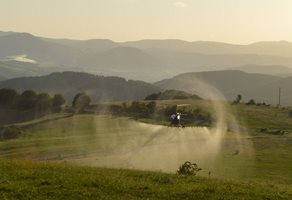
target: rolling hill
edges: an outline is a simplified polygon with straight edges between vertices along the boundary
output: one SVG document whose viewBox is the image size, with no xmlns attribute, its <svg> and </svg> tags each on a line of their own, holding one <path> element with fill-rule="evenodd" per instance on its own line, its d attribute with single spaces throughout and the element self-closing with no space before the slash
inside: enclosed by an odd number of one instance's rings
<svg viewBox="0 0 292 200">
<path fill-rule="evenodd" d="M 14 78 L 24 76 L 33 76 L 42 75 L 47 73 L 51 71 L 49 70 L 53 70 L 43 67 L 36 63 L 31 63 L 15 61 L 11 60 L 12 61 L 0 61 L 0 72 L 1 76 L 6 77 L 6 79 L 10 78 Z"/>
<path fill-rule="evenodd" d="M 160 90 L 158 87 L 148 83 L 140 81 L 128 80 L 118 77 L 112 77 L 96 76 L 91 74 L 76 72 L 65 72 L 61 73 L 53 73 L 49 75 L 45 76 L 37 77 L 25 77 L 12 79 L 0 82 L 0 88 L 11 88 L 15 89 L 19 91 L 23 91 L 29 89 L 34 90 L 38 92 L 46 92 L 52 94 L 60 93 L 64 95 L 69 103 L 70 103 L 75 95 L 80 92 L 84 92 L 88 94 L 91 98 L 93 103 L 104 101 L 135 100 L 144 99 L 148 95 L 152 93 L 159 92 Z"/>
<path fill-rule="evenodd" d="M 234 70 L 238 70 L 249 73 L 255 73 L 262 74 L 275 75 L 285 77 L 292 76 L 292 68 L 286 66 L 276 65 L 246 65 L 242 66 L 233 68 Z"/>
<path fill-rule="evenodd" d="M 153 48 L 166 50 L 187 52 L 207 54 L 246 54 L 267 55 L 277 56 L 292 57 L 292 43 L 287 41 L 270 41 L 258 42 L 246 45 L 242 45 L 225 43 L 220 42 L 208 41 L 197 41 L 189 42 L 181 40 L 172 39 L 170 40 L 144 40 L 121 43 L 124 45 L 134 47 L 142 49 L 149 49 Z"/>
<path fill-rule="evenodd" d="M 1 75 L 0 77 L 0 81 L 4 81 L 3 80 L 7 79 L 7 78 Z"/>
<path fill-rule="evenodd" d="M 164 89 L 173 89 L 182 90 L 193 93 L 197 91 L 200 96 L 204 97 L 204 93 L 207 94 L 211 92 L 204 88 L 205 83 L 214 87 L 219 91 L 229 100 L 234 100 L 237 94 L 242 94 L 244 102 L 250 99 L 254 99 L 258 102 L 262 102 L 274 104 L 278 104 L 278 90 L 280 86 L 282 89 L 282 104 L 287 105 L 292 105 L 292 77 L 284 78 L 276 76 L 267 75 L 259 74 L 252 74 L 234 70 L 228 70 L 226 71 L 198 72 L 181 74 L 170 79 L 166 79 L 155 83 L 155 85 Z"/>
</svg>

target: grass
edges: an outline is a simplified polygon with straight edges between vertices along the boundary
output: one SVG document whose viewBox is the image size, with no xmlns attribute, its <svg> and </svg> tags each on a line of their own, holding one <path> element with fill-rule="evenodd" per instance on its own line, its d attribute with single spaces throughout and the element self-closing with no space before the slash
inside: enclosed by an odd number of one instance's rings
<svg viewBox="0 0 292 200">
<path fill-rule="evenodd" d="M 272 106 L 271 107 L 257 106 L 251 105 L 253 106 L 247 106 L 242 104 L 240 105 L 232 106 L 234 111 L 241 126 L 256 129 L 268 128 L 271 129 L 280 129 L 287 130 L 291 132 L 292 132 L 292 117 L 289 117 L 288 114 L 289 108 L 284 108 Z"/>
<path fill-rule="evenodd" d="M 1 177 L 0 184 L 0 198 L 3 199 L 227 199 L 257 199 L 261 200 L 266 199 L 288 199 L 292 197 L 282 188 L 272 185 L 249 182 L 227 181 L 210 178 L 205 178 L 190 176 L 182 176 L 157 172 L 111 169 L 83 167 L 78 167 L 66 164 L 21 161 L 6 161 L 0 160 L 0 173 Z"/>
<path fill-rule="evenodd" d="M 292 144 L 292 118 L 288 118 L 288 110 L 274 107 L 248 106 L 240 104 L 229 107 L 235 114 L 241 127 L 246 128 L 251 134 L 228 132 L 222 143 L 222 147 L 213 163 L 197 163 L 204 170 L 195 177 L 178 176 L 174 174 L 175 168 L 168 174 L 160 172 L 138 171 L 119 169 L 120 165 L 106 164 L 127 154 L 126 148 L 135 149 L 146 141 L 148 146 L 161 145 L 162 149 L 165 142 L 156 137 L 150 143 L 148 139 L 153 136 L 151 127 L 155 129 L 155 125 L 143 125 L 127 118 L 107 115 L 90 115 L 92 114 L 69 116 L 65 115 L 47 116 L 41 119 L 18 124 L 24 133 L 17 139 L 0 141 L 0 199 L 143 199 L 292 199 Z M 269 129 L 279 129 L 287 131 L 287 135 L 273 135 L 257 131 L 264 128 Z M 203 109 L 209 109 L 210 103 L 201 101 L 189 101 L 190 107 L 199 107 Z M 171 100 L 173 101 L 159 101 L 158 106 L 182 104 L 187 102 Z M 175 132 L 180 136 L 180 129 L 166 127 L 164 131 Z M 103 163 L 118 169 L 111 169 L 88 167 L 93 166 L 103 167 Z M 208 178 L 208 171 L 212 171 L 211 178 Z M 152 120 L 146 120 L 147 123 L 156 123 Z M 145 154 L 144 156 L 155 156 Z"/>
</svg>

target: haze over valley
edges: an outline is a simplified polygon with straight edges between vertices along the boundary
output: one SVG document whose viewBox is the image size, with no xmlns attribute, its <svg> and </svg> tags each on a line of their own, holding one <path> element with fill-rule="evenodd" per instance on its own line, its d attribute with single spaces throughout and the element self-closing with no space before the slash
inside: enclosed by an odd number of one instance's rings
<svg viewBox="0 0 292 200">
<path fill-rule="evenodd" d="M 292 58 L 292 43 L 283 41 L 275 42 L 260 42 L 247 45 L 238 45 L 215 42 L 206 42 L 202 41 L 194 42 L 189 42 L 181 40 L 145 40 L 130 42 L 124 42 L 120 43 L 102 39 L 82 40 L 49 39 L 35 36 L 26 33 L 3 32 L 0 36 L 0 71 L 2 77 L 11 78 L 25 76 L 43 75 L 57 71 L 76 71 L 93 73 L 97 75 L 116 76 L 120 76 L 129 79 L 134 79 L 152 82 L 171 77 L 181 73 L 230 69 L 237 69 L 249 72 L 278 75 L 287 75 L 291 74 Z"/>
<path fill-rule="evenodd" d="M 85 89 L 81 86 L 77 87 L 73 84 L 62 87 L 48 86 L 46 75 L 56 72 L 72 71 L 89 73 L 101 76 L 112 76 L 135 80 L 139 80 L 150 83 L 155 83 L 156 86 L 147 86 L 152 89 L 150 93 L 160 90 L 173 88 L 190 92 L 194 92 L 194 87 L 198 78 L 217 88 L 227 99 L 232 100 L 238 94 L 242 94 L 245 100 L 253 99 L 257 101 L 274 104 L 278 103 L 277 91 L 279 87 L 283 88 L 283 95 L 282 104 L 291 105 L 292 89 L 292 43 L 284 41 L 274 42 L 260 42 L 247 45 L 239 45 L 216 42 L 206 42 L 202 41 L 190 42 L 179 40 L 146 40 L 126 42 L 116 42 L 104 39 L 79 40 L 57 39 L 52 39 L 34 36 L 28 33 L 0 32 L 0 82 L 0 87 L 10 87 L 22 91 L 26 89 L 34 89 L 38 91 L 54 93 L 63 91 L 71 93 L 65 96 L 72 98 L 73 93 L 80 92 L 79 87 L 92 94 L 91 88 L 96 88 L 96 92 L 101 93 L 99 98 L 93 97 L 96 102 L 98 99 L 111 100 L 131 99 L 126 85 L 118 98 L 112 98 L 107 95 L 107 89 L 98 89 L 98 85 L 91 83 Z M 60 80 L 67 80 L 66 72 L 56 78 L 56 86 Z M 135 99 L 143 99 L 147 94 L 143 96 L 130 95 Z M 42 76 L 38 78 L 28 78 L 12 79 L 19 77 L 33 77 Z M 58 76 L 53 74 L 48 77 Z M 88 78 L 83 83 L 87 82 Z"/>
<path fill-rule="evenodd" d="M 146 200 L 180 200 L 184 199 L 209 200 L 287 200 L 292 198 L 292 8 L 291 0 L 122 0 L 46 0 L 1 0 L 0 16 L 0 199 L 50 199 L 54 200 L 65 199 Z"/>
</svg>

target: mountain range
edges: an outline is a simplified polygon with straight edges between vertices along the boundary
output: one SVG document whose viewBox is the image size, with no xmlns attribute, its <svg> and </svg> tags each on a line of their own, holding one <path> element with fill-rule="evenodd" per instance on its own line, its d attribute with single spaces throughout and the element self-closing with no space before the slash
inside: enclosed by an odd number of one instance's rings
<svg viewBox="0 0 292 200">
<path fill-rule="evenodd" d="M 85 72 L 101 75 L 110 76 L 120 76 L 129 79 L 141 80 L 150 82 L 154 82 L 183 73 L 189 72 L 212 71 L 217 70 L 236 69 L 240 66 L 243 71 L 267 74 L 285 75 L 292 65 L 292 43 L 286 41 L 270 42 L 260 42 L 247 45 L 239 45 L 216 42 L 200 41 L 190 42 L 179 40 L 146 40 L 123 42 L 116 42 L 105 39 L 77 40 L 44 38 L 32 35 L 28 33 L 0 32 L 0 75 L 7 79 L 24 76 L 39 75 L 45 75 L 54 72 L 70 71 Z M 242 69 L 242 66 L 255 66 L 256 70 L 252 67 Z M 11 61 L 14 61 L 13 65 L 18 65 L 11 68 Z"/>
<path fill-rule="evenodd" d="M 5 32 L 0 32 L 0 87 L 10 87 L 22 91 L 26 89 L 32 89 L 40 92 L 63 93 L 69 101 L 77 92 L 87 92 L 95 102 L 106 100 L 136 100 L 143 99 L 147 95 L 167 89 L 176 89 L 188 92 L 197 92 L 202 82 L 213 86 L 229 100 L 234 99 L 237 94 L 241 94 L 246 101 L 252 98 L 257 101 L 275 104 L 278 103 L 278 88 L 282 87 L 282 104 L 291 105 L 292 93 L 292 43 L 286 41 L 266 42 L 259 42 L 246 45 L 229 44 L 217 42 L 201 41 L 190 42 L 172 39 L 168 40 L 146 40 L 122 42 L 116 42 L 106 39 L 79 40 L 44 38 L 27 33 Z M 205 94 L 199 94 L 203 99 Z"/>
<path fill-rule="evenodd" d="M 64 94 L 69 104 L 75 95 L 80 92 L 86 92 L 91 98 L 93 103 L 105 101 L 141 100 L 151 94 L 160 92 L 169 89 L 174 89 L 184 91 L 201 97 L 208 100 L 210 93 L 214 92 L 213 88 L 224 96 L 216 96 L 217 99 L 225 98 L 230 101 L 234 100 L 238 94 L 242 95 L 244 101 L 246 102 L 253 98 L 257 103 L 278 104 L 278 94 L 279 86 L 282 90 L 281 100 L 282 105 L 292 105 L 292 77 L 282 77 L 270 75 L 256 74 L 233 70 L 220 70 L 222 71 L 194 72 L 181 74 L 169 79 L 164 79 L 153 84 L 140 81 L 128 80 L 118 77 L 110 77 L 98 76 L 86 73 L 78 72 L 63 72 L 53 73 L 49 75 L 37 77 L 26 77 L 18 78 L 2 81 L 0 81 L 0 88 L 13 88 L 20 92 L 29 89 L 39 92 L 46 92 L 51 94 L 60 93 Z"/>
</svg>

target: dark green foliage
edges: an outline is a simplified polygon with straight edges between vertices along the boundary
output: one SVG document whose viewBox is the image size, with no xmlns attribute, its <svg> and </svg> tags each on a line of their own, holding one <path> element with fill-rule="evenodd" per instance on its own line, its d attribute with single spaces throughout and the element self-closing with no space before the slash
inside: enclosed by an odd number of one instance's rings
<svg viewBox="0 0 292 200">
<path fill-rule="evenodd" d="M 61 94 L 55 94 L 52 100 L 52 108 L 53 112 L 60 112 L 62 109 L 62 104 L 63 106 L 66 102 L 66 101 L 63 95 Z"/>
<path fill-rule="evenodd" d="M 242 98 L 242 97 L 239 93 L 236 98 L 233 102 L 233 104 L 239 104 L 241 102 Z"/>
<path fill-rule="evenodd" d="M 0 140 L 4 140 L 17 138 L 17 137 L 21 135 L 22 131 L 21 128 L 13 126 L 9 126 L 11 127 L 4 127 L 0 128 Z"/>
<path fill-rule="evenodd" d="M 26 120 L 30 120 L 53 112 L 56 113 L 61 112 L 61 107 L 65 102 L 64 97 L 60 94 L 55 95 L 52 99 L 48 93 L 41 93 L 37 94 L 37 93 L 31 90 L 25 90 L 22 94 L 18 94 L 15 90 L 3 88 L 4 89 L 0 89 L 0 124 L 2 125 L 12 123 L 21 122 Z"/>
<path fill-rule="evenodd" d="M 27 90 L 23 92 L 20 96 L 17 102 L 17 109 L 20 111 L 28 110 L 33 109 L 36 107 L 37 98 L 37 94 L 33 91 L 31 90 Z"/>
<path fill-rule="evenodd" d="M 163 112 L 166 117 L 170 117 L 169 116 L 176 113 L 177 111 L 177 105 L 173 105 L 175 106 L 168 106 L 164 108 Z"/>
<path fill-rule="evenodd" d="M 64 97 L 63 99 L 58 95 L 52 99 L 50 95 L 46 93 L 41 93 L 37 94 L 36 92 L 29 90 L 25 90 L 19 97 L 16 102 L 16 109 L 19 111 L 33 111 L 37 114 L 40 115 L 48 113 L 55 111 L 56 107 L 61 105 L 60 104 L 60 103 L 64 103 Z"/>
<path fill-rule="evenodd" d="M 271 104 L 267 104 L 264 102 L 260 103 L 256 103 L 257 106 L 264 106 L 269 107 L 270 105 Z"/>
<path fill-rule="evenodd" d="M 149 110 L 145 103 L 134 101 L 133 101 L 129 107 L 128 106 L 127 112 L 133 115 L 138 116 L 147 116 L 149 112 Z"/>
<path fill-rule="evenodd" d="M 83 93 L 78 93 L 74 98 L 72 103 L 72 107 L 74 108 L 77 113 L 85 112 L 84 111 L 84 110 L 88 105 L 89 107 L 89 105 L 91 101 L 90 97 L 87 94 Z"/>
<path fill-rule="evenodd" d="M 259 129 L 259 132 L 267 134 L 276 135 L 284 135 L 288 133 L 287 131 L 279 129 L 274 129 L 263 128 Z"/>
<path fill-rule="evenodd" d="M 161 92 L 157 93 L 154 93 L 149 95 L 145 97 L 145 100 L 158 100 L 161 94 Z"/>
<path fill-rule="evenodd" d="M 289 110 L 288 112 L 288 116 L 291 117 L 292 117 L 292 110 Z"/>
<path fill-rule="evenodd" d="M 36 77 L 30 77 L 13 79 L 5 81 L 0 83 L 0 87 L 7 87 L 22 91 L 28 89 L 41 91 L 47 93 L 59 93 L 63 94 L 67 102 L 71 102 L 75 95 L 81 92 L 90 90 L 90 97 L 93 103 L 100 103 L 103 101 L 114 101 L 137 100 L 142 100 L 149 94 L 161 91 L 160 88 L 148 83 L 141 81 L 137 81 L 127 80 L 123 78 L 117 77 L 110 77 L 98 76 L 86 73 L 76 72 L 63 72 L 61 73 L 54 73 L 46 76 Z"/>
<path fill-rule="evenodd" d="M 146 96 L 145 100 L 163 100 L 180 99 L 202 99 L 199 96 L 190 94 L 186 92 L 177 90 L 165 90 L 165 91 L 157 93 L 149 94 L 151 95 Z"/>
<path fill-rule="evenodd" d="M 198 167 L 196 163 L 192 163 L 188 161 L 185 162 L 185 163 L 181 165 L 177 171 L 178 174 L 183 175 L 196 175 L 197 173 L 198 172 L 202 170 L 202 169 Z"/>
<path fill-rule="evenodd" d="M 121 105 L 113 104 L 99 104 L 92 106 L 89 107 L 89 109 L 93 109 L 95 113 L 112 113 L 120 115 L 125 115 L 135 117 L 147 117 L 145 118 L 151 117 L 155 114 L 156 110 L 156 102 L 152 101 L 148 103 L 138 102 L 139 101 L 134 101 L 129 105 L 125 104 L 127 103 L 122 103 Z"/>
<path fill-rule="evenodd" d="M 52 107 L 52 100 L 50 96 L 46 93 L 41 93 L 37 95 L 36 106 L 36 111 L 39 113 L 46 113 L 50 111 Z"/>
<path fill-rule="evenodd" d="M 14 104 L 16 100 L 18 95 L 16 91 L 12 89 L 3 88 L 1 89 L 0 90 L 0 107 L 10 107 Z"/>
<path fill-rule="evenodd" d="M 197 108 L 195 109 L 190 111 L 186 111 L 184 112 L 186 115 L 186 123 L 194 123 L 194 121 L 196 125 L 209 126 L 212 124 L 213 120 L 211 114 L 208 112 L 206 112 L 199 108 Z"/>
<path fill-rule="evenodd" d="M 255 105 L 257 103 L 253 100 L 255 99 L 251 99 L 245 104 L 248 105 Z"/>
<path fill-rule="evenodd" d="M 156 102 L 154 101 L 152 101 L 146 105 L 147 109 L 148 109 L 148 113 L 150 114 L 154 114 L 156 109 Z"/>
</svg>

